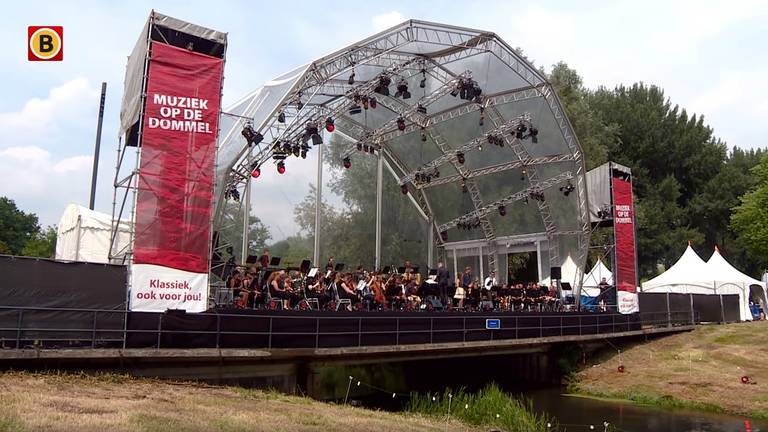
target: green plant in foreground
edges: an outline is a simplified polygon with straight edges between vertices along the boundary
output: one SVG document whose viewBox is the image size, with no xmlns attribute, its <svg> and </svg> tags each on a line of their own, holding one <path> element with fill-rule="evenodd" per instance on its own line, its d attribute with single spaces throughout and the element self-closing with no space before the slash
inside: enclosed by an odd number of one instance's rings
<svg viewBox="0 0 768 432">
<path fill-rule="evenodd" d="M 442 393 L 411 394 L 407 408 L 408 412 L 428 415 L 438 417 L 453 417 L 471 425 L 495 427 L 510 432 L 533 432 L 554 430 L 553 425 L 554 421 L 535 412 L 530 401 L 524 401 L 502 391 L 496 384 L 492 383 L 476 393 L 468 393 L 463 388 L 453 393 L 449 388 Z"/>
</svg>

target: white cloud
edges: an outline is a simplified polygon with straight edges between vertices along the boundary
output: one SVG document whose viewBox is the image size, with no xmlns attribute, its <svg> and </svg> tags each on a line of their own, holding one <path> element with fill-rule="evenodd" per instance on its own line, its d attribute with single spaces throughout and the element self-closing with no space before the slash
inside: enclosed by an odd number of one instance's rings
<svg viewBox="0 0 768 432">
<path fill-rule="evenodd" d="M 372 17 L 371 22 L 373 27 L 375 31 L 382 31 L 392 27 L 407 20 L 400 12 L 396 11 L 392 11 L 386 13 L 380 14 Z"/>
<path fill-rule="evenodd" d="M 48 140 L 55 139 L 58 132 L 68 129 L 84 127 L 87 123 L 92 124 L 97 107 L 98 99 L 98 90 L 91 86 L 86 78 L 79 77 L 51 89 L 46 99 L 34 98 L 27 101 L 21 109 L 17 111 L 0 113 L 0 128 L 6 136 L 15 140 L 14 144 L 30 144 L 37 140 L 44 138 Z"/>
</svg>

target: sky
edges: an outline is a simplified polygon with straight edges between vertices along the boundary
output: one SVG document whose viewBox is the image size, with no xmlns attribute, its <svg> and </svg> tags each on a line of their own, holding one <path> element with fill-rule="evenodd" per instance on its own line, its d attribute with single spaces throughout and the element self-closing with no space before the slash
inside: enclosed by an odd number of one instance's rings
<svg viewBox="0 0 768 432">
<path fill-rule="evenodd" d="M 56 224 L 68 203 L 88 204 L 99 92 L 102 80 L 108 87 L 95 210 L 111 213 L 120 106 L 126 60 L 151 9 L 228 33 L 229 43 L 225 69 L 224 108 L 270 79 L 321 56 L 408 19 L 420 19 L 497 32 L 510 46 L 519 47 L 534 64 L 548 69 L 561 60 L 579 72 L 589 88 L 643 82 L 663 87 L 671 102 L 701 116 L 730 147 L 755 148 L 768 146 L 768 1 L 602 1 L 582 2 L 556 1 L 456 1 L 318 2 L 221 2 L 172 1 L 90 2 L 37 1 L 33 8 L 22 2 L 7 3 L 0 18 L 0 37 L 6 41 L 0 51 L 0 195 L 13 199 L 22 210 L 37 213 L 43 226 Z M 303 199 L 315 177 L 313 156 L 289 166 L 285 176 L 266 171 L 253 188 L 254 213 L 270 228 L 274 241 L 298 232 L 292 217 L 292 207 Z M 26 39 L 28 25 L 64 25 L 64 62 L 27 62 Z"/>
</svg>

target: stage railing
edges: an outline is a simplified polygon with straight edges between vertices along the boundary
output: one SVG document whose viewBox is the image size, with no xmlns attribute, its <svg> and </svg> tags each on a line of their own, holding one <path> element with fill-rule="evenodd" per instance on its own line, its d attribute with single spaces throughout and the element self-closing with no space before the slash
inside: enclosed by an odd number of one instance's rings
<svg viewBox="0 0 768 432">
<path fill-rule="evenodd" d="M 357 347 L 383 345 L 406 345 L 420 343 L 463 342 L 593 335 L 607 335 L 656 328 L 694 325 L 699 323 L 697 316 L 689 311 L 652 312 L 627 315 L 611 313 L 519 313 L 515 314 L 473 313 L 464 314 L 440 313 L 390 315 L 385 313 L 324 313 L 311 315 L 266 313 L 246 314 L 220 313 L 179 314 L 138 314 L 147 328 L 134 328 L 126 321 L 133 313 L 122 310 L 107 310 L 62 308 L 0 307 L 0 347 L 22 349 L 69 348 L 225 348 L 229 347 L 256 348 L 302 348 Z M 177 321 L 171 329 L 167 323 L 180 317 L 192 317 L 197 320 L 208 319 L 209 329 L 183 329 Z M 238 320 L 241 328 L 264 328 L 259 330 L 229 330 L 224 324 L 228 320 Z M 69 316 L 72 326 L 50 325 L 46 317 L 56 315 L 56 322 L 66 321 Z M 498 328 L 490 329 L 477 324 L 486 320 L 499 320 Z M 241 346 L 231 341 L 249 337 L 254 343 Z M 285 331 L 295 323 L 304 330 Z M 373 320 L 379 328 L 370 330 Z M 194 337 L 203 338 L 196 345 Z M 380 340 L 371 344 L 372 337 Z M 328 339 L 338 340 L 329 344 Z M 389 342 L 381 343 L 382 338 Z"/>
</svg>

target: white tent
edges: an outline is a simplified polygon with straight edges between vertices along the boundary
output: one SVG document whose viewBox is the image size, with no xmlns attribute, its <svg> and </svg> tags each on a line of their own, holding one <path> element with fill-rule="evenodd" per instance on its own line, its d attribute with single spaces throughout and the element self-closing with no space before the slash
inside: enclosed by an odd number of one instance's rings
<svg viewBox="0 0 768 432">
<path fill-rule="evenodd" d="M 609 285 L 613 285 L 613 274 L 604 264 L 600 259 L 585 277 L 583 283 L 581 294 L 582 295 L 590 297 L 597 297 L 600 293 L 599 284 L 604 277 Z"/>
<path fill-rule="evenodd" d="M 731 265 L 720 253 L 719 248 L 715 247 L 715 251 L 707 262 L 710 274 L 715 280 L 718 294 L 728 294 L 736 293 L 740 295 L 741 299 L 742 308 L 746 308 L 744 312 L 751 317 L 751 313 L 748 308 L 750 301 L 758 303 L 766 310 L 766 284 L 743 273 Z"/>
<path fill-rule="evenodd" d="M 692 248 L 690 243 L 681 258 L 664 273 L 642 284 L 642 292 L 653 293 L 667 293 L 700 294 L 715 295 L 735 294 L 739 295 L 740 311 L 740 320 L 744 321 L 753 319 L 749 309 L 750 287 L 757 285 L 761 294 L 765 297 L 765 284 L 741 273 L 724 260 L 717 249 L 708 262 L 704 262 Z"/>
<path fill-rule="evenodd" d="M 109 252 L 112 223 L 112 217 L 75 204 L 70 204 L 66 208 L 59 222 L 57 229 L 57 237 L 55 258 L 59 260 L 92 262 L 101 263 L 108 263 Z M 117 242 L 117 250 L 121 249 L 127 245 L 130 239 L 130 223 L 126 221 L 120 221 Z"/>
<path fill-rule="evenodd" d="M 570 284 L 572 288 L 576 287 L 580 276 L 580 272 L 578 267 L 569 254 L 564 261 L 561 266 L 561 282 L 566 282 Z M 540 282 L 540 285 L 551 286 L 551 279 L 548 277 Z"/>
</svg>

